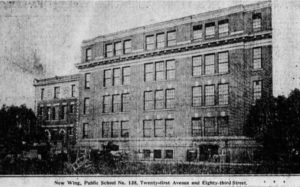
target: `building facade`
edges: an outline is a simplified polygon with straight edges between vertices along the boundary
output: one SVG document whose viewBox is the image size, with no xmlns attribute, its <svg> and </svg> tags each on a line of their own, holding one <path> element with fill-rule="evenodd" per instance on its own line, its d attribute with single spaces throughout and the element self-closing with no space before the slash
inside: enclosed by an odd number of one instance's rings
<svg viewBox="0 0 300 187">
<path fill-rule="evenodd" d="M 79 93 L 78 97 L 79 115 L 78 127 L 76 131 L 79 145 L 99 149 L 110 141 L 119 146 L 120 150 L 129 151 L 132 159 L 148 161 L 173 161 L 238 162 L 250 160 L 256 143 L 243 135 L 243 129 L 250 106 L 257 100 L 272 95 L 272 28 L 271 5 L 269 1 L 245 6 L 241 5 L 150 25 L 110 34 L 83 41 L 82 46 L 82 60 L 76 66 L 79 70 Z M 37 105 L 46 107 L 50 104 L 39 101 Z M 55 93 L 53 85 L 49 89 Z M 51 102 L 59 101 L 51 98 Z"/>
<path fill-rule="evenodd" d="M 35 109 L 37 117 L 37 123 L 42 126 L 47 134 L 50 141 L 55 144 L 59 144 L 65 147 L 76 144 L 76 128 L 79 116 L 78 113 L 78 98 L 79 74 L 64 76 L 58 76 L 44 79 L 34 80 L 35 92 Z"/>
</svg>

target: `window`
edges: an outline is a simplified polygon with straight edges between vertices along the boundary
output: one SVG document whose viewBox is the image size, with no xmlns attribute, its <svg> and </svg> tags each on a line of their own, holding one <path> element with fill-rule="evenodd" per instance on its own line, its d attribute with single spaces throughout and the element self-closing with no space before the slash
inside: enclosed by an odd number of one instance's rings
<svg viewBox="0 0 300 187">
<path fill-rule="evenodd" d="M 229 92 L 229 88 L 228 84 L 219 84 L 218 95 L 219 102 L 217 103 L 220 105 L 226 105 L 228 104 Z"/>
<path fill-rule="evenodd" d="M 54 87 L 54 97 L 55 99 L 60 98 L 60 87 Z"/>
<path fill-rule="evenodd" d="M 50 120 L 51 118 L 51 107 L 47 107 L 46 113 L 47 112 L 46 116 L 46 120 Z"/>
<path fill-rule="evenodd" d="M 150 159 L 150 157 L 151 151 L 149 150 L 143 150 L 143 158 L 146 159 Z"/>
<path fill-rule="evenodd" d="M 215 55 L 213 54 L 209 55 L 206 55 L 205 58 L 205 74 L 207 75 L 211 75 L 215 73 L 215 65 L 214 67 Z"/>
<path fill-rule="evenodd" d="M 122 95 L 122 110 L 121 108 L 122 112 L 128 112 L 129 111 L 130 103 L 130 98 L 129 93 L 125 93 L 123 94 Z"/>
<path fill-rule="evenodd" d="M 154 159 L 161 159 L 162 158 L 162 154 L 161 150 L 154 150 Z"/>
<path fill-rule="evenodd" d="M 83 114 L 89 114 L 89 98 L 84 98 L 84 105 Z"/>
<path fill-rule="evenodd" d="M 228 134 L 228 125 L 229 123 L 228 116 L 223 116 L 225 117 L 218 117 L 217 120 L 218 125 L 219 129 L 219 135 L 222 136 L 227 136 Z"/>
<path fill-rule="evenodd" d="M 192 87 L 192 106 L 201 106 L 202 104 L 202 87 L 200 86 L 194 86 L 196 87 Z"/>
<path fill-rule="evenodd" d="M 87 48 L 89 49 L 86 49 L 86 61 L 90 61 L 92 58 L 92 52 L 91 48 Z"/>
<path fill-rule="evenodd" d="M 110 70 L 104 70 L 104 87 L 110 86 L 112 83 L 111 79 L 111 75 L 112 71 Z"/>
<path fill-rule="evenodd" d="M 123 70 L 122 74 L 123 78 L 122 76 L 123 85 L 129 85 L 130 83 L 130 67 L 123 67 L 122 72 Z"/>
<path fill-rule="evenodd" d="M 194 56 L 196 57 L 192 57 L 192 75 L 195 76 L 200 76 L 202 73 L 202 56 Z"/>
<path fill-rule="evenodd" d="M 156 47 L 155 46 L 154 36 L 152 35 L 148 36 L 146 36 L 146 49 L 148 50 L 152 50 Z"/>
<path fill-rule="evenodd" d="M 129 122 L 127 121 L 122 121 L 121 124 L 121 137 L 129 137 Z"/>
<path fill-rule="evenodd" d="M 166 127 L 165 126 L 166 131 L 165 133 L 166 137 L 173 137 L 174 135 L 174 119 L 166 119 L 165 123 Z"/>
<path fill-rule="evenodd" d="M 165 34 L 164 33 L 160 33 L 156 35 L 157 46 L 158 50 L 160 48 L 164 48 L 165 46 Z"/>
<path fill-rule="evenodd" d="M 217 135 L 216 132 L 217 132 L 215 126 L 215 119 L 212 117 L 207 117 L 205 118 L 204 119 L 204 135 L 207 136 L 213 136 Z"/>
<path fill-rule="evenodd" d="M 218 69 L 219 73 L 228 73 L 228 68 L 229 70 L 228 65 L 229 67 L 228 58 L 228 52 L 221 52 L 223 53 L 218 53 Z"/>
<path fill-rule="evenodd" d="M 152 134 L 153 126 L 153 121 L 151 120 L 144 120 L 143 127 L 143 136 L 146 137 L 151 137 L 153 133 Z"/>
<path fill-rule="evenodd" d="M 253 97 L 254 101 L 255 101 L 261 98 L 262 92 L 262 81 L 260 80 L 256 81 L 253 81 Z"/>
<path fill-rule="evenodd" d="M 88 123 L 84 123 L 83 126 L 83 133 L 82 131 L 83 138 L 88 138 L 89 130 L 89 124 Z"/>
<path fill-rule="evenodd" d="M 173 150 L 165 150 L 165 158 L 168 159 L 173 159 Z"/>
<path fill-rule="evenodd" d="M 65 120 L 67 119 L 67 106 L 65 105 L 64 104 L 61 108 L 61 114 L 60 112 L 61 116 L 60 119 Z"/>
<path fill-rule="evenodd" d="M 85 76 L 85 88 L 88 89 L 90 88 L 90 73 L 86 73 Z"/>
<path fill-rule="evenodd" d="M 259 69 L 263 66 L 261 64 L 262 58 L 262 52 L 261 48 L 254 48 L 253 51 L 253 69 Z"/>
<path fill-rule="evenodd" d="M 228 35 L 229 31 L 229 27 L 228 20 L 223 20 L 218 23 L 219 29 L 219 37 L 223 37 Z"/>
<path fill-rule="evenodd" d="M 202 25 L 195 25 L 197 26 L 193 26 L 193 39 L 196 39 L 194 40 L 198 39 L 202 39 L 202 31 L 203 33 L 202 29 Z"/>
<path fill-rule="evenodd" d="M 72 84 L 74 85 L 71 85 L 71 97 L 75 97 L 76 91 L 76 85 Z"/>
<path fill-rule="evenodd" d="M 131 40 L 128 40 L 124 42 L 124 54 L 126 54 L 131 53 L 132 49 L 132 45 Z"/>
<path fill-rule="evenodd" d="M 114 121 L 113 123 L 112 121 L 112 126 L 111 133 L 112 131 L 111 137 L 114 138 L 119 137 L 120 131 L 120 122 L 116 121 Z"/>
<path fill-rule="evenodd" d="M 102 125 L 102 137 L 105 138 L 109 138 L 111 134 L 110 122 L 103 122 Z"/>
<path fill-rule="evenodd" d="M 163 109 L 164 107 L 164 97 L 163 90 L 156 90 L 155 93 L 155 109 Z"/>
<path fill-rule="evenodd" d="M 255 14 L 253 16 L 253 30 L 254 32 L 259 31 L 261 31 L 261 14 L 259 13 Z"/>
<path fill-rule="evenodd" d="M 166 79 L 169 80 L 175 79 L 175 60 L 168 60 L 170 61 L 166 61 Z"/>
<path fill-rule="evenodd" d="M 164 121 L 161 119 L 157 119 L 159 120 L 155 120 L 154 123 L 155 127 L 154 129 L 154 133 L 155 137 L 163 137 L 165 136 L 165 132 Z"/>
<path fill-rule="evenodd" d="M 38 116 L 43 116 L 43 107 L 38 106 L 37 108 L 37 112 Z"/>
<path fill-rule="evenodd" d="M 106 44 L 105 47 L 105 56 L 108 57 L 112 57 L 113 55 L 113 45 L 111 44 Z"/>
<path fill-rule="evenodd" d="M 53 107 L 52 110 L 52 114 L 51 112 L 52 116 L 52 120 L 56 120 L 56 111 L 57 113 L 56 107 Z"/>
<path fill-rule="evenodd" d="M 71 102 L 70 107 L 70 111 L 69 111 L 71 114 L 75 112 L 75 104 L 72 104 Z"/>
<path fill-rule="evenodd" d="M 170 31 L 168 32 L 167 33 L 167 46 L 172 46 L 176 45 L 176 32 L 174 31 Z"/>
<path fill-rule="evenodd" d="M 167 89 L 166 92 L 166 108 L 171 109 L 169 108 L 174 108 L 175 106 L 175 89 Z"/>
<path fill-rule="evenodd" d="M 121 110 L 121 99 L 119 94 L 114 95 L 112 97 L 113 101 L 113 105 L 112 110 L 114 112 L 120 112 Z"/>
<path fill-rule="evenodd" d="M 214 85 L 208 85 L 206 86 L 205 87 L 205 104 L 206 106 L 210 106 L 215 104 L 215 98 L 214 93 L 215 95 L 214 90 Z"/>
<path fill-rule="evenodd" d="M 193 137 L 202 136 L 202 123 L 201 118 L 197 118 L 199 117 L 195 118 L 192 118 L 192 135 Z"/>
<path fill-rule="evenodd" d="M 209 23 L 205 24 L 205 35 L 207 39 L 212 38 L 216 37 L 215 36 L 215 23 Z"/>
<path fill-rule="evenodd" d="M 149 81 L 153 81 L 153 76 L 154 78 L 153 73 L 153 63 L 149 63 L 151 64 L 145 64 L 145 82 Z"/>
<path fill-rule="evenodd" d="M 41 90 L 41 100 L 45 99 L 44 98 L 44 94 L 45 90 L 43 87 Z"/>
<path fill-rule="evenodd" d="M 106 95 L 107 96 L 103 96 L 103 113 L 107 113 L 111 112 L 111 103 L 110 96 Z"/>
<path fill-rule="evenodd" d="M 121 83 L 121 72 L 120 68 L 117 68 L 113 69 L 113 85 L 116 86 L 120 85 Z"/>
<path fill-rule="evenodd" d="M 117 56 L 122 55 L 122 43 L 120 42 L 118 42 L 114 44 L 115 51 L 115 55 Z"/>
<path fill-rule="evenodd" d="M 164 62 L 162 61 L 160 62 L 156 62 L 155 65 L 155 80 L 164 80 Z"/>
<path fill-rule="evenodd" d="M 154 105 L 153 92 L 151 91 L 145 91 L 144 94 L 144 110 L 150 110 L 154 109 Z"/>
</svg>

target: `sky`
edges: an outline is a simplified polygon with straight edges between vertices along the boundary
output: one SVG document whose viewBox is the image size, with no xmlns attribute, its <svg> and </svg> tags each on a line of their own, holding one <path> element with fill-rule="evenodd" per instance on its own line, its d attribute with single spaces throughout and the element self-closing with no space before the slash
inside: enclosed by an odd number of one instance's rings
<svg viewBox="0 0 300 187">
<path fill-rule="evenodd" d="M 254 3 L 261 0 L 226 0 L 162 1 L 148 1 L 136 0 L 134 1 L 48 1 L 0 2 L 0 104 L 13 105 L 25 104 L 32 108 L 34 104 L 34 91 L 33 82 L 34 78 L 43 78 L 58 75 L 66 75 L 79 72 L 73 65 L 80 62 L 80 48 L 82 40 L 89 39 L 100 35 L 141 26 L 209 11 L 236 5 Z M 292 89 L 300 87 L 300 10 L 300 1 L 294 0 L 272 0 L 273 11 L 273 95 L 287 95 Z"/>
</svg>

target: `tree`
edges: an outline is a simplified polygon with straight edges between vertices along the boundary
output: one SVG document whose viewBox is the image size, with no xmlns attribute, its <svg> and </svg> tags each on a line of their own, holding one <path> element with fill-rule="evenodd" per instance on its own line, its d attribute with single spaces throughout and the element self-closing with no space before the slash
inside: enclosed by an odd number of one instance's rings
<svg viewBox="0 0 300 187">
<path fill-rule="evenodd" d="M 262 146 L 261 155 L 264 161 L 276 163 L 293 163 L 300 160 L 300 113 L 300 92 L 297 88 L 289 94 L 288 98 L 281 96 L 258 100 L 255 105 L 251 107 L 244 130 L 245 130 L 245 135 L 252 137 Z"/>
<path fill-rule="evenodd" d="M 14 154 L 19 153 L 23 150 L 27 148 L 35 142 L 40 141 L 44 139 L 44 134 L 41 128 L 36 126 L 36 118 L 34 112 L 30 109 L 28 109 L 25 105 L 17 106 L 6 106 L 4 104 L 0 110 L 0 144 L 4 149 L 6 153 L 10 153 Z"/>
</svg>

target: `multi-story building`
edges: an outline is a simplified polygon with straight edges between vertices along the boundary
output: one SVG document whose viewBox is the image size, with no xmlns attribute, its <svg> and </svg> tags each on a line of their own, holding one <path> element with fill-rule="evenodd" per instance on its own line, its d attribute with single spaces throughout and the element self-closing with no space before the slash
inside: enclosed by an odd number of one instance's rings
<svg viewBox="0 0 300 187">
<path fill-rule="evenodd" d="M 78 143 L 82 146 L 90 146 L 95 149 L 101 149 L 109 140 L 118 145 L 120 149 L 130 151 L 133 159 L 167 161 L 214 161 L 221 160 L 229 162 L 238 162 L 244 159 L 251 159 L 252 151 L 255 147 L 255 143 L 243 135 L 243 129 L 250 106 L 258 99 L 272 95 L 272 33 L 271 4 L 269 1 L 248 5 L 241 5 L 131 29 L 110 34 L 83 41 L 82 46 L 82 62 L 76 65 L 80 72 L 79 87 L 79 100 L 80 104 L 79 113 Z"/>
<path fill-rule="evenodd" d="M 74 145 L 76 142 L 76 128 L 78 121 L 79 116 L 78 109 L 78 96 L 79 74 L 64 76 L 58 76 L 44 79 L 34 80 L 35 92 L 35 109 L 37 116 L 37 123 L 43 127 L 48 136 L 49 140 L 53 143 L 58 143 L 64 146 Z"/>
</svg>

